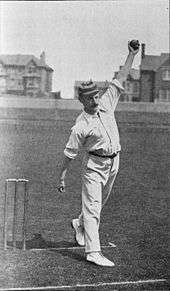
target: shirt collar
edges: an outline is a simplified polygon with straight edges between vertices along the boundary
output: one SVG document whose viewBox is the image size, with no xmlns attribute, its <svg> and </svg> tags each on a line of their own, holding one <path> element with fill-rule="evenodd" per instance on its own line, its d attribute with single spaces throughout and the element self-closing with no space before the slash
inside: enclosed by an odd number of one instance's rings
<svg viewBox="0 0 170 291">
<path fill-rule="evenodd" d="M 98 110 L 96 113 L 92 114 L 90 114 L 86 112 L 83 110 L 83 114 L 85 118 L 90 119 L 96 118 L 97 116 Z"/>
<path fill-rule="evenodd" d="M 106 112 L 107 110 L 103 105 L 99 104 L 99 108 L 98 106 L 99 111 Z"/>
</svg>

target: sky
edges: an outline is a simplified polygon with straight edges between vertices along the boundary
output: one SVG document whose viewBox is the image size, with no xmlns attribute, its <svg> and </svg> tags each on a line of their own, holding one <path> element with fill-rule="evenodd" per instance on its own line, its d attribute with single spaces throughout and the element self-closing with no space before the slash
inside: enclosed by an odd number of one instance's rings
<svg viewBox="0 0 170 291">
<path fill-rule="evenodd" d="M 39 58 L 42 51 L 46 52 L 46 63 L 53 68 L 53 91 L 61 91 L 61 98 L 73 98 L 74 92 L 74 84 L 75 80 L 81 80 L 86 81 L 90 79 L 97 81 L 111 80 L 114 74 L 125 61 L 128 51 L 127 44 L 130 39 L 137 39 L 142 43 L 146 43 L 146 54 L 153 55 L 159 55 L 164 52 L 169 52 L 170 31 L 169 26 L 169 0 L 120 0 L 118 1 L 0 1 L 0 54 L 32 54 Z M 141 56 L 140 52 L 134 59 L 133 67 L 138 69 L 140 64 Z"/>
</svg>

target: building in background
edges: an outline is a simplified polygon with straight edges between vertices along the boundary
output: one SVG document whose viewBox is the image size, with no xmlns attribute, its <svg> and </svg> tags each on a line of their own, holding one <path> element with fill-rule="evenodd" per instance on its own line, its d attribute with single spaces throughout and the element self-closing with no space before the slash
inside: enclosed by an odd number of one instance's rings
<svg viewBox="0 0 170 291">
<path fill-rule="evenodd" d="M 141 63 L 138 69 L 140 70 L 132 68 L 129 73 L 127 79 L 123 82 L 123 86 L 125 90 L 120 97 L 120 101 L 133 102 L 139 102 L 137 101 L 144 102 L 170 102 L 170 54 L 166 53 L 162 53 L 160 56 L 154 55 L 145 55 L 145 44 L 141 44 Z M 95 81 L 102 93 L 106 90 L 109 84 L 108 81 L 101 82 Z M 74 98 L 78 98 L 78 86 L 84 81 L 76 81 L 74 88 Z M 116 78 L 118 72 L 115 72 L 114 77 Z M 121 65 L 119 69 L 121 69 Z"/>
<path fill-rule="evenodd" d="M 123 82 L 123 86 L 125 90 L 124 91 L 121 95 L 120 97 L 120 101 L 132 102 L 136 102 L 140 101 L 140 71 L 136 69 L 132 68 L 129 73 L 126 80 Z M 119 72 L 115 72 L 115 73 L 114 77 L 115 79 L 118 73 Z M 118 69 L 121 69 L 121 65 L 120 68 Z"/>
<path fill-rule="evenodd" d="M 52 79 L 53 69 L 46 64 L 45 56 L 45 52 L 42 52 L 39 59 L 32 55 L 20 55 L 22 54 L 14 55 L 0 55 L 0 94 L 24 95 L 27 96 L 41 98 L 49 98 L 52 90 Z"/>
<path fill-rule="evenodd" d="M 162 53 L 162 54 L 158 56 L 156 55 L 146 55 L 145 52 L 145 44 L 142 44 L 141 64 L 140 67 L 140 101 L 145 102 L 170 102 L 170 54 L 166 53 Z"/>
</svg>

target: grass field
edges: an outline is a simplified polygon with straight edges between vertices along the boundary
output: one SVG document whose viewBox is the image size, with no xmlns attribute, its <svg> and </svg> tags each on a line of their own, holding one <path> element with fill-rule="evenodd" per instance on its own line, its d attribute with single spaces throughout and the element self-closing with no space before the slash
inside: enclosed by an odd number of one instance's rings
<svg viewBox="0 0 170 291">
<path fill-rule="evenodd" d="M 168 246 L 168 197 L 170 186 L 169 166 L 170 146 L 168 126 L 150 125 L 143 123 L 139 124 L 119 122 L 122 149 L 120 165 L 120 170 L 113 189 L 112 194 L 102 213 L 100 231 L 100 236 L 104 254 L 110 259 L 115 261 L 116 268 L 101 268 L 85 262 L 83 249 L 75 248 L 73 232 L 70 226 L 70 221 L 79 214 L 81 203 L 81 184 L 80 175 L 81 155 L 73 162 L 67 177 L 67 188 L 65 194 L 59 194 L 56 190 L 57 180 L 63 152 L 73 121 L 38 121 L 24 120 L 18 121 L 8 120 L 0 122 L 0 157 L 1 167 L 0 171 L 1 207 L 0 217 L 1 245 L 2 243 L 4 184 L 5 178 L 29 178 L 29 197 L 27 235 L 27 250 L 23 253 L 19 248 L 15 251 L 9 250 L 5 252 L 1 247 L 0 255 L 1 259 L 0 270 L 0 288 L 55 286 L 75 286 L 79 284 L 85 286 L 71 288 L 75 290 L 168 290 L 167 282 L 161 281 L 150 285 L 149 281 L 144 284 L 140 283 L 129 285 L 111 284 L 115 282 L 125 282 L 156 279 L 165 280 L 168 276 L 167 260 Z M 114 243 L 117 247 L 111 247 L 108 243 Z M 18 233 L 18 242 L 20 237 Z"/>
</svg>

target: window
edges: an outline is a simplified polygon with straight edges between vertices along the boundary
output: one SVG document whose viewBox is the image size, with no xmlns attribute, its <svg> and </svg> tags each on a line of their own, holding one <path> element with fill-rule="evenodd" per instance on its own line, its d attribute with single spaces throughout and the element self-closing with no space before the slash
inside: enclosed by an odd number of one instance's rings
<svg viewBox="0 0 170 291">
<path fill-rule="evenodd" d="M 5 79 L 1 78 L 0 79 L 0 87 L 5 87 L 6 83 Z"/>
<path fill-rule="evenodd" d="M 23 72 L 23 68 L 21 67 L 19 67 L 18 70 L 19 72 Z"/>
<path fill-rule="evenodd" d="M 29 74 L 34 73 L 36 72 L 36 68 L 34 67 L 29 67 L 28 69 L 28 73 L 31 73 Z"/>
<path fill-rule="evenodd" d="M 27 95 L 31 97 L 35 96 L 34 95 L 34 93 L 32 92 L 28 92 Z"/>
<path fill-rule="evenodd" d="M 128 81 L 126 84 L 126 91 L 130 91 L 130 83 Z"/>
<path fill-rule="evenodd" d="M 170 80 L 170 70 L 166 69 L 168 70 L 164 70 L 162 73 L 162 79 L 166 81 L 167 79 L 167 81 Z"/>
<path fill-rule="evenodd" d="M 3 67 L 1 63 L 0 66 L 0 72 L 3 72 Z"/>
<path fill-rule="evenodd" d="M 32 80 L 28 80 L 27 85 L 30 86 L 34 86 L 34 81 L 31 77 Z"/>
<path fill-rule="evenodd" d="M 123 93 L 122 95 L 121 93 L 121 101 L 127 102 L 132 101 L 129 99 L 131 99 L 129 95 L 127 93 Z"/>
<path fill-rule="evenodd" d="M 133 89 L 134 93 L 137 93 L 138 91 L 138 83 L 136 81 L 134 84 L 134 88 Z"/>
<path fill-rule="evenodd" d="M 15 79 L 13 78 L 11 78 L 10 82 L 12 85 L 15 84 Z"/>
<path fill-rule="evenodd" d="M 159 92 L 159 97 L 158 101 L 163 102 L 170 102 L 170 90 L 165 90 L 161 89 Z"/>
</svg>

